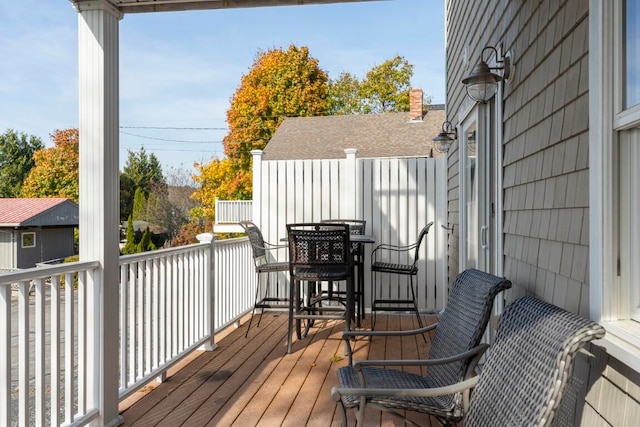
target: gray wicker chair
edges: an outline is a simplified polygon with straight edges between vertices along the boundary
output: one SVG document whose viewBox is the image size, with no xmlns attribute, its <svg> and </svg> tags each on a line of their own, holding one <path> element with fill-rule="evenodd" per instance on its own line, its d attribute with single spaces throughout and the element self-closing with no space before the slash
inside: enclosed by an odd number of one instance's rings
<svg viewBox="0 0 640 427">
<path fill-rule="evenodd" d="M 494 300 L 498 293 L 511 287 L 510 281 L 479 270 L 469 269 L 459 274 L 452 287 L 446 307 L 442 314 L 438 323 L 411 331 L 360 331 L 344 332 L 343 337 L 346 341 L 357 336 L 406 336 L 436 330 L 430 349 L 429 359 L 411 361 L 405 360 L 393 361 L 385 360 L 381 361 L 365 360 L 352 363 L 351 350 L 349 355 L 350 366 L 339 368 L 338 375 L 341 387 L 357 388 L 366 383 L 367 387 L 403 389 L 420 389 L 437 387 L 456 383 L 474 375 L 475 366 L 487 346 L 480 343 L 491 314 Z M 454 422 L 462 418 L 464 396 L 459 393 L 441 398 L 416 399 L 399 396 L 373 396 L 367 399 L 366 404 L 384 410 L 411 410 L 432 414 L 444 422 Z M 427 374 L 423 376 L 396 369 L 385 369 L 372 365 L 397 366 L 429 366 Z M 358 409 L 360 402 L 360 396 L 345 394 L 342 399 L 343 420 L 346 420 L 346 408 Z"/>
<path fill-rule="evenodd" d="M 247 337 L 251 326 L 256 309 L 261 310 L 257 325 L 259 327 L 263 311 L 269 309 L 277 309 L 281 310 L 288 309 L 289 305 L 289 299 L 287 290 L 278 289 L 274 290 L 270 289 L 270 280 L 272 273 L 285 272 L 289 270 L 289 262 L 282 262 L 272 261 L 273 257 L 268 256 L 269 252 L 275 250 L 283 248 L 287 248 L 287 244 L 277 245 L 265 242 L 260 229 L 257 225 L 250 221 L 242 221 L 238 223 L 244 230 L 248 237 L 251 244 L 254 263 L 257 276 L 257 283 L 253 308 L 248 327 L 244 337 Z M 266 274 L 266 282 L 262 290 L 261 277 Z"/>
<path fill-rule="evenodd" d="M 298 340 L 303 338 L 316 320 L 345 320 L 345 331 L 350 330 L 354 304 L 354 286 L 352 272 L 351 246 L 349 224 L 310 223 L 287 224 L 289 248 L 289 269 L 291 278 L 287 352 L 292 352 L 292 338 L 294 321 Z M 332 296 L 318 289 L 322 282 L 333 282 L 336 281 L 347 281 L 345 296 Z M 301 320 L 306 320 L 305 332 L 301 331 Z M 301 292 L 302 282 L 307 284 L 306 292 Z"/>
<path fill-rule="evenodd" d="M 421 230 L 416 241 L 410 245 L 400 246 L 383 243 L 375 247 L 372 253 L 372 293 L 371 297 L 372 327 L 375 327 L 376 311 L 413 311 L 416 315 L 419 327 L 424 327 L 418 310 L 414 278 L 418 272 L 418 265 L 419 253 L 422 242 L 434 223 L 429 221 Z M 391 298 L 385 294 L 377 277 L 378 273 L 386 273 L 409 277 L 409 289 L 410 297 L 402 298 Z M 399 259 L 406 255 L 406 260 Z"/>
<path fill-rule="evenodd" d="M 375 399 L 384 403 L 401 399 L 414 402 L 419 405 L 424 401 L 442 396 L 446 396 L 473 388 L 469 408 L 464 420 L 465 427 L 483 426 L 550 426 L 554 420 L 571 374 L 573 360 L 578 351 L 589 342 L 603 337 L 605 332 L 602 326 L 532 297 L 523 297 L 509 305 L 501 318 L 495 342 L 488 351 L 486 361 L 480 375 L 456 384 L 434 389 L 393 389 L 381 382 L 371 383 L 375 388 L 333 388 L 332 393 L 334 400 L 356 399 L 365 402 Z M 363 404 L 359 416 L 365 412 Z"/>
</svg>

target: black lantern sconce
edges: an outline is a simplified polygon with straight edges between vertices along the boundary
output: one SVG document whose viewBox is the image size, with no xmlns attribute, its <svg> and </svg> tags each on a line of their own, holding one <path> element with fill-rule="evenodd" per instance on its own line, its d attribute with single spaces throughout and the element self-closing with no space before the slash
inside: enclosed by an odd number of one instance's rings
<svg viewBox="0 0 640 427">
<path fill-rule="evenodd" d="M 457 131 L 448 120 L 442 123 L 442 129 L 437 136 L 432 139 L 434 146 L 436 150 L 442 153 L 447 153 L 451 145 L 456 138 L 457 140 Z"/>
<path fill-rule="evenodd" d="M 491 46 L 487 46 L 482 50 L 480 62 L 471 74 L 462 79 L 462 83 L 466 85 L 467 94 L 473 99 L 478 102 L 485 103 L 495 96 L 499 81 L 508 80 L 510 75 L 511 61 L 508 56 L 499 57 L 497 49 Z M 485 60 L 485 52 L 489 51 L 494 53 L 498 66 L 490 68 Z M 492 72 L 502 70 L 502 75 Z"/>
</svg>

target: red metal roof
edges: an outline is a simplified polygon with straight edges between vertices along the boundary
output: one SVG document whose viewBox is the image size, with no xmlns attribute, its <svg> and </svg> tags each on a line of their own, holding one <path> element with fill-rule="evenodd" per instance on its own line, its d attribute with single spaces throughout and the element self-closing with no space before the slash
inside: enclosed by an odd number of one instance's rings
<svg viewBox="0 0 640 427">
<path fill-rule="evenodd" d="M 0 224 L 20 224 L 68 200 L 67 198 L 0 198 Z"/>
</svg>

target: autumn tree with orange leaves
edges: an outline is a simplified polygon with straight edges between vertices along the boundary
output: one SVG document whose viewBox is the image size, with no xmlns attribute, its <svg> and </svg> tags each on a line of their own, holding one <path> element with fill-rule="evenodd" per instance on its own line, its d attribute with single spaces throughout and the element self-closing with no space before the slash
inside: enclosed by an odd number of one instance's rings
<svg viewBox="0 0 640 427">
<path fill-rule="evenodd" d="M 22 197 L 66 197 L 78 203 L 79 189 L 78 185 L 79 177 L 79 135 L 77 127 L 61 130 L 55 130 L 50 136 L 54 146 L 36 151 L 33 155 L 34 164 L 23 184 L 22 191 Z"/>
<path fill-rule="evenodd" d="M 231 99 L 231 105 L 227 113 L 229 132 L 223 141 L 226 158 L 214 160 L 208 164 L 196 164 L 199 174 L 195 179 L 200 185 L 194 196 L 204 207 L 201 213 L 205 216 L 211 217 L 215 199 L 251 199 L 252 193 L 251 150 L 264 148 L 285 116 L 315 116 L 324 114 L 327 109 L 328 74 L 319 67 L 318 60 L 310 56 L 308 48 L 291 45 L 287 50 L 275 49 L 259 52 L 249 72 L 241 78 L 241 83 Z"/>
</svg>

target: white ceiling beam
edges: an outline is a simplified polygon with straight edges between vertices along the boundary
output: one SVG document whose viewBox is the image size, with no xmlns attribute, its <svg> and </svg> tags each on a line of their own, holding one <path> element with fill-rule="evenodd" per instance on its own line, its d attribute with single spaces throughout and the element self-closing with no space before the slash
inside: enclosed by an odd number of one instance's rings
<svg viewBox="0 0 640 427">
<path fill-rule="evenodd" d="M 144 13 L 178 11 L 241 8 L 265 7 L 278 6 L 311 5 L 339 3 L 346 3 L 372 1 L 390 1 L 388 0 L 108 0 L 111 5 L 122 13 Z M 88 3 L 95 3 L 91 0 L 70 0 L 79 11 L 83 9 L 83 4 Z"/>
</svg>

